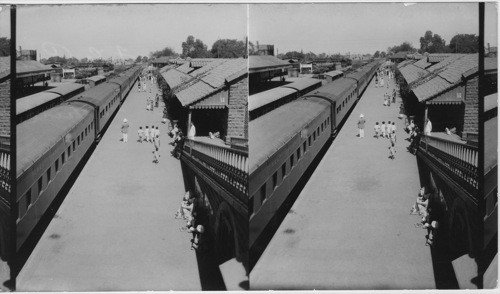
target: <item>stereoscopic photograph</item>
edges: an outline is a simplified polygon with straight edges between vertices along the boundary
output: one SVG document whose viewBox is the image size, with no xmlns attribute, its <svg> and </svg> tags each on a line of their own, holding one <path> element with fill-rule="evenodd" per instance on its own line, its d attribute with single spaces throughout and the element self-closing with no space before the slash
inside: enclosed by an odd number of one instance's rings
<svg viewBox="0 0 500 294">
<path fill-rule="evenodd" d="M 36 292 L 321 290 L 424 290 L 493 289 L 498 287 L 497 104 L 498 2 L 461 2 L 269 3 L 239 3 L 7 4 L 0 7 L 0 291 Z"/>
</svg>

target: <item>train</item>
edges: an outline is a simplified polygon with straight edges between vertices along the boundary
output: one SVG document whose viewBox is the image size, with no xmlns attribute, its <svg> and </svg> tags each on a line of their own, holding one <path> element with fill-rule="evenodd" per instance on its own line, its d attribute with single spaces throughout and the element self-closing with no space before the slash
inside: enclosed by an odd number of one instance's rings
<svg viewBox="0 0 500 294">
<path fill-rule="evenodd" d="M 98 142 L 114 114 L 122 103 L 142 71 L 142 66 L 135 66 L 123 72 L 118 76 L 106 82 L 100 84 L 30 118 L 17 125 L 17 159 L 16 172 L 17 188 L 16 203 L 17 215 L 16 252 L 20 249 L 62 188 L 92 146 Z"/>
<path fill-rule="evenodd" d="M 249 168 L 249 247 L 251 252 L 257 250 L 259 238 L 295 186 L 325 145 L 336 133 L 339 127 L 345 120 L 349 112 L 355 105 L 378 69 L 382 64 L 382 60 L 374 60 L 355 71 L 302 95 L 298 98 L 282 105 L 250 121 L 249 126 L 250 149 Z M 268 101 L 275 100 L 268 97 Z M 265 104 L 259 108 L 266 108 Z"/>
<path fill-rule="evenodd" d="M 82 93 L 85 89 L 84 85 L 73 83 L 66 83 L 57 87 L 21 98 L 16 100 L 16 125 L 30 118 L 67 100 L 78 94 Z"/>
</svg>

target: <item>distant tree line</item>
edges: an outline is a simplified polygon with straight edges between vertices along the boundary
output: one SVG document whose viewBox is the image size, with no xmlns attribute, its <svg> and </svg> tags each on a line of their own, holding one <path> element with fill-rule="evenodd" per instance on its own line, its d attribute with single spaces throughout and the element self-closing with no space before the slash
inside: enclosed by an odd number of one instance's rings
<svg viewBox="0 0 500 294">
<path fill-rule="evenodd" d="M 387 48 L 387 52 L 394 54 L 398 52 L 403 52 L 418 53 L 422 54 L 426 52 L 429 53 L 477 53 L 479 49 L 479 38 L 474 34 L 458 34 L 453 37 L 448 45 L 446 45 L 446 41 L 438 34 L 433 33 L 432 31 L 428 30 L 420 39 L 420 49 L 414 48 L 411 42 L 407 42 Z"/>
</svg>

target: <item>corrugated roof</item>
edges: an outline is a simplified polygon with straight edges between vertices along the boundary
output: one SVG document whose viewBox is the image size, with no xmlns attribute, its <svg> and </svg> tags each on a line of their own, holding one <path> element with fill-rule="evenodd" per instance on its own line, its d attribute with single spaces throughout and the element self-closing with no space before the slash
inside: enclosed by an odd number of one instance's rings
<svg viewBox="0 0 500 294">
<path fill-rule="evenodd" d="M 216 59 L 212 61 L 207 63 L 206 65 L 191 72 L 190 75 L 194 77 L 197 76 L 204 74 L 219 66 L 224 63 L 227 59 Z"/>
<path fill-rule="evenodd" d="M 401 62 L 397 65 L 397 69 L 398 67 L 399 69 L 404 67 L 408 65 L 413 63 L 415 61 L 413 60 L 406 60 Z"/>
<path fill-rule="evenodd" d="M 47 92 L 41 92 L 35 94 L 24 97 L 16 100 L 16 115 L 18 115 L 28 111 L 45 103 L 51 101 L 55 99 L 59 99 L 60 95 L 55 93 Z"/>
<path fill-rule="evenodd" d="M 183 106 L 186 106 L 193 103 L 215 91 L 215 89 L 209 85 L 204 82 L 200 81 L 190 86 L 176 94 L 176 96 Z"/>
<path fill-rule="evenodd" d="M 171 69 L 161 74 L 163 75 L 162 76 L 165 80 L 171 89 L 172 89 L 186 82 L 192 78 L 190 75 L 180 72 L 175 69 Z"/>
<path fill-rule="evenodd" d="M 64 104 L 45 111 L 36 116 L 17 125 L 17 172 L 17 179 L 38 160 L 52 148 L 56 143 L 62 139 L 79 123 L 89 115 L 92 115 L 93 111 L 92 106 L 80 103 L 72 105 Z"/>
<path fill-rule="evenodd" d="M 435 63 L 440 62 L 444 60 L 454 54 L 450 53 L 432 53 L 427 56 L 428 62 L 433 63 Z"/>
<path fill-rule="evenodd" d="M 467 55 L 465 54 L 449 54 L 446 58 L 436 64 L 435 64 L 428 68 L 426 69 L 430 72 L 433 72 L 437 70 L 441 69 L 447 66 L 456 60 L 465 56 Z"/>
<path fill-rule="evenodd" d="M 286 61 L 280 59 L 274 56 L 268 55 L 256 56 L 253 55 L 249 56 L 249 73 L 256 72 L 260 69 L 267 68 L 277 68 L 275 69 L 283 68 L 287 68 L 291 67 L 290 63 Z"/>
<path fill-rule="evenodd" d="M 177 71 L 187 74 L 191 71 L 193 71 L 193 68 L 190 67 L 190 62 L 187 62 L 183 64 L 176 68 Z"/>
<path fill-rule="evenodd" d="M 425 58 L 421 58 L 421 59 L 414 63 L 413 64 L 413 65 L 422 69 L 424 69 L 432 65 L 432 63 L 428 62 L 426 56 Z"/>
<path fill-rule="evenodd" d="M 50 66 L 42 64 L 40 62 L 32 60 L 17 60 L 16 63 L 16 75 L 23 74 L 34 72 L 51 72 L 55 70 Z"/>
<path fill-rule="evenodd" d="M 437 94 L 446 90 L 451 87 L 450 83 L 449 83 L 444 79 L 438 76 L 437 76 L 423 84 L 416 87 L 413 91 L 419 102 L 422 102 L 432 97 Z"/>
<path fill-rule="evenodd" d="M 410 84 L 428 75 L 430 73 L 429 72 L 412 64 L 410 64 L 400 69 L 400 71 L 403 76 L 408 84 Z"/>
<path fill-rule="evenodd" d="M 443 78 L 447 80 L 448 82 L 452 84 L 456 83 L 460 81 L 463 74 L 468 71 L 475 68 L 477 72 L 479 54 L 469 54 L 453 62 L 443 69 L 438 75 Z"/>
<path fill-rule="evenodd" d="M 287 96 L 297 92 L 296 90 L 289 88 L 281 87 L 271 89 L 248 97 L 248 111 L 252 111 Z"/>
<path fill-rule="evenodd" d="M 286 104 L 256 119 L 249 122 L 249 136 L 250 140 L 249 144 L 250 148 L 249 157 L 249 170 L 251 174 L 260 166 L 268 160 L 268 158 L 278 151 L 316 117 L 317 114 L 329 108 L 330 104 L 326 101 L 318 99 L 299 99 Z M 308 134 L 312 134 L 312 129 Z"/>
<path fill-rule="evenodd" d="M 202 58 L 200 59 L 192 59 L 190 62 L 190 66 L 193 68 L 198 68 L 202 67 L 215 60 L 217 59 L 211 58 Z"/>
<path fill-rule="evenodd" d="M 228 59 L 223 63 L 219 66 L 210 71 L 207 75 L 201 77 L 202 80 L 210 85 L 215 88 L 221 87 L 224 83 L 227 77 L 231 76 L 236 73 L 240 72 L 243 69 L 247 70 L 247 60 L 242 58 L 237 59 Z"/>
</svg>

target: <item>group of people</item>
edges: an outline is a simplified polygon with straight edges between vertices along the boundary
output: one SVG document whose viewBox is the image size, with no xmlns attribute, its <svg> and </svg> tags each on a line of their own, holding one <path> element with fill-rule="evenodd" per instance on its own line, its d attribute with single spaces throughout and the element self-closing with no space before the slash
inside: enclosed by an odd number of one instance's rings
<svg viewBox="0 0 500 294">
<path fill-rule="evenodd" d="M 391 159 L 395 159 L 396 151 L 396 146 L 395 148 L 396 140 L 396 126 L 394 120 L 393 122 L 389 121 L 388 122 L 382 121 L 382 122 L 379 126 L 379 122 L 376 122 L 374 128 L 374 137 L 378 139 L 380 137 L 389 139 L 390 140 L 390 144 L 389 148 L 390 152 L 389 157 Z"/>
<path fill-rule="evenodd" d="M 158 93 L 157 93 L 154 99 L 150 97 L 147 98 L 146 110 L 149 111 L 153 111 L 154 106 L 155 107 L 158 108 L 159 106 L 159 97 Z"/>
<path fill-rule="evenodd" d="M 383 88 L 385 83 L 385 85 L 388 89 L 389 87 L 389 81 L 394 75 L 390 69 L 386 68 L 385 69 L 379 68 L 381 69 L 378 69 L 375 76 L 375 80 L 376 88 L 382 87 Z M 386 79 L 383 78 L 385 77 Z"/>
<path fill-rule="evenodd" d="M 439 228 L 439 222 L 435 216 L 432 212 L 432 207 L 429 205 L 430 193 L 426 193 L 426 188 L 422 187 L 419 192 L 416 200 L 410 210 L 410 215 L 417 215 L 421 216 L 420 222 L 416 223 L 414 227 L 420 227 L 427 230 L 426 241 L 425 245 L 430 246 L 434 245 L 434 241 L 436 233 Z"/>
<path fill-rule="evenodd" d="M 143 131 L 142 126 L 139 127 L 138 134 L 138 142 L 142 143 L 145 141 L 149 143 L 152 143 L 154 148 L 153 153 L 153 163 L 154 163 L 158 164 L 160 155 L 159 151 L 160 143 L 160 132 L 158 126 L 151 125 L 151 129 L 147 125 Z"/>
<path fill-rule="evenodd" d="M 146 92 L 148 87 L 147 86 L 147 81 L 148 79 L 151 83 L 151 87 L 149 87 L 149 91 L 151 94 L 151 89 L 154 83 L 155 85 L 156 81 L 156 78 L 150 73 L 146 74 L 140 74 L 138 84 L 138 92 Z"/>
<path fill-rule="evenodd" d="M 193 194 L 188 190 L 184 195 L 179 208 L 176 213 L 175 216 L 176 219 L 181 219 L 186 221 L 186 225 L 180 228 L 180 231 L 186 231 L 192 234 L 191 245 L 191 250 L 197 250 L 200 248 L 202 237 L 203 232 L 204 234 L 205 229 L 197 215 L 195 204 L 195 198 Z"/>
<path fill-rule="evenodd" d="M 393 89 L 392 94 L 386 93 L 384 95 L 384 101 L 383 105 L 385 106 L 389 106 L 391 105 L 391 101 L 392 99 L 392 103 L 396 103 L 396 89 Z"/>
<path fill-rule="evenodd" d="M 179 159 L 181 154 L 185 139 L 185 137 L 182 131 L 178 128 L 177 124 L 174 124 L 174 126 L 172 130 L 168 133 L 169 137 L 173 139 L 173 141 L 169 144 L 173 146 L 175 148 L 171 151 L 171 155 L 177 159 Z"/>
</svg>

